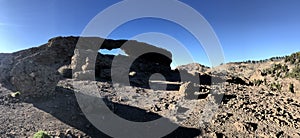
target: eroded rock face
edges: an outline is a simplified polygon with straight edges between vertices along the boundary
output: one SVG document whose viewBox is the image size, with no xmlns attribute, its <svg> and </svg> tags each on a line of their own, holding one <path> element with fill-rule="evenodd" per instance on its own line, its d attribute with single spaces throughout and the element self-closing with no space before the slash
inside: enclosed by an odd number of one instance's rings
<svg viewBox="0 0 300 138">
<path fill-rule="evenodd" d="M 171 69 L 170 65 L 172 61 L 172 55 L 169 51 L 153 46 L 135 41 L 117 40 L 105 40 L 101 38 L 91 37 L 80 38 L 78 37 L 57 37 L 49 40 L 48 43 L 41 46 L 9 54 L 0 54 L 0 81 L 10 83 L 14 88 L 16 90 L 21 92 L 23 96 L 37 96 L 52 95 L 58 81 L 63 78 L 72 78 L 87 80 L 97 78 L 104 81 L 111 81 L 111 70 L 113 59 L 116 57 L 112 55 L 103 55 L 98 52 L 99 48 L 109 50 L 119 48 L 123 50 L 128 56 L 119 55 L 120 58 L 127 60 L 132 60 L 132 66 L 125 68 L 130 63 L 124 62 L 118 62 L 115 68 L 115 72 L 122 74 L 116 77 L 129 78 L 129 71 L 135 71 L 136 73 L 130 81 L 130 83 L 140 85 L 148 84 L 148 78 L 154 73 L 162 73 L 168 75 Z M 98 46 L 103 42 L 102 47 Z"/>
<path fill-rule="evenodd" d="M 9 73 L 12 67 L 14 62 L 13 57 L 11 54 L 0 54 L 0 79 L 2 81 L 6 81 L 6 83 L 9 78 L 9 74 L 11 73 Z"/>
<path fill-rule="evenodd" d="M 15 86 L 18 91 L 22 92 L 23 97 L 24 96 L 40 96 L 51 95 L 55 88 L 57 83 L 58 83 L 60 76 L 55 68 L 52 68 L 48 66 L 41 65 L 35 62 L 27 61 L 21 61 L 23 62 L 18 62 L 13 68 L 11 72 L 11 83 Z"/>
<path fill-rule="evenodd" d="M 94 51 L 90 49 L 87 50 L 83 49 L 75 49 L 74 51 L 74 55 L 72 58 L 71 68 L 73 72 L 73 78 L 80 80 L 94 80 L 95 78 L 95 63 L 96 57 L 98 53 L 97 51 Z"/>
<path fill-rule="evenodd" d="M 11 83 L 16 89 L 22 93 L 22 96 L 35 96 L 52 95 L 55 89 L 57 83 L 60 79 L 61 76 L 59 75 L 58 70 L 61 67 L 67 65 L 71 63 L 71 58 L 76 44 L 77 38 L 73 37 L 69 37 L 65 38 L 61 37 L 50 39 L 48 43 L 39 47 L 22 51 L 21 52 L 13 53 L 14 57 L 14 63 L 9 74 Z"/>
<path fill-rule="evenodd" d="M 41 46 L 24 50 L 10 54 L 1 54 L 0 67 L 1 74 L 0 79 L 1 82 L 7 82 L 14 87 L 10 89 L 20 91 L 22 96 L 38 96 L 52 94 L 61 76 L 59 74 L 57 70 L 62 66 L 67 65 L 71 63 L 71 58 L 74 52 L 73 51 L 76 45 L 78 38 L 74 37 L 59 37 L 50 39 L 48 43 Z"/>
</svg>

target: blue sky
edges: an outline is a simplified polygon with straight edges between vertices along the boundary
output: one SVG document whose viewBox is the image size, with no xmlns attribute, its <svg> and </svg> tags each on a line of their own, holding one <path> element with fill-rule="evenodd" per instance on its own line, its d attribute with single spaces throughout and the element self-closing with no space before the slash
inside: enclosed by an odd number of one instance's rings
<svg viewBox="0 0 300 138">
<path fill-rule="evenodd" d="M 223 49 L 225 58 L 225 62 L 264 59 L 276 56 L 284 56 L 300 50 L 300 1 L 296 0 L 228 0 L 224 1 L 212 0 L 181 0 L 195 9 L 204 16 L 211 25 L 219 39 Z M 62 1 L 56 0 L 0 0 L 0 53 L 5 52 L 11 52 L 40 45 L 47 42 L 51 38 L 57 36 L 78 36 L 93 17 L 106 8 L 120 1 L 117 0 L 71 0 L 73 1 L 66 0 Z M 110 37 L 116 39 L 127 39 L 139 34 L 149 32 L 158 32 L 167 34 L 175 38 L 183 44 L 189 51 L 196 62 L 210 66 L 210 64 L 204 51 L 199 44 L 191 34 L 178 25 L 168 21 L 150 18 L 140 19 L 129 22 L 121 26 L 112 33 Z M 176 64 L 185 64 L 183 60 Z M 148 43 L 156 44 L 158 43 L 149 41 Z"/>
</svg>

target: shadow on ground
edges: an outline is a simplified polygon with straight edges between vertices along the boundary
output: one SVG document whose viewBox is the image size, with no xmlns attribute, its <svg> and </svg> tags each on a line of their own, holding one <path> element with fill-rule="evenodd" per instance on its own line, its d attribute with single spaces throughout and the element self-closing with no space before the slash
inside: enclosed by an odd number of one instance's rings
<svg viewBox="0 0 300 138">
<path fill-rule="evenodd" d="M 94 137 L 109 138 L 109 136 L 103 133 L 93 126 L 84 115 L 81 110 L 77 102 L 76 97 L 73 91 L 69 89 L 66 89 L 61 87 L 57 87 L 57 94 L 52 97 L 47 97 L 35 99 L 28 100 L 28 102 L 32 104 L 39 109 L 45 111 L 66 124 L 75 128 L 85 133 L 89 136 Z M 117 115 L 125 119 L 132 121 L 139 122 L 143 122 L 157 119 L 161 117 L 157 114 L 146 111 L 135 107 L 113 103 L 116 108 L 117 106 L 117 111 L 114 111 Z M 182 127 L 178 127 L 176 130 L 164 137 L 165 138 L 190 138 L 195 137 L 201 135 L 201 131 L 198 129 L 188 128 Z M 106 100 L 107 105 L 113 104 Z M 113 109 L 109 106 L 108 106 L 112 111 Z"/>
</svg>

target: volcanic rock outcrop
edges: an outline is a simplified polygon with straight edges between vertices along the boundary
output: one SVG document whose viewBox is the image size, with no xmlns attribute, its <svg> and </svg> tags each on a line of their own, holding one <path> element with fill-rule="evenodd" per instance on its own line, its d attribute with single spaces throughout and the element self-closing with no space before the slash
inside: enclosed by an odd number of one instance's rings
<svg viewBox="0 0 300 138">
<path fill-rule="evenodd" d="M 93 37 L 57 37 L 51 39 L 44 45 L 10 54 L 0 54 L 0 81 L 5 83 L 12 89 L 21 92 L 23 96 L 31 95 L 34 96 L 51 95 L 56 86 L 57 83 L 62 77 L 69 78 L 73 77 L 79 79 L 94 79 L 95 76 L 97 80 L 111 81 L 111 68 L 116 73 L 117 81 L 127 81 L 130 72 L 135 72 L 135 75 L 131 74 L 129 83 L 133 85 L 139 85 L 149 87 L 148 82 L 149 77 L 154 73 L 162 73 L 166 77 L 171 76 L 169 73 L 171 69 L 170 65 L 172 61 L 172 54 L 168 51 L 157 47 L 131 40 L 110 40 Z M 120 55 L 104 55 L 98 52 L 99 49 L 104 49 L 111 50 L 119 48 L 125 52 L 128 56 Z M 113 64 L 114 59 L 121 59 L 114 63 Z"/>
<path fill-rule="evenodd" d="M 61 66 L 66 65 L 71 63 L 71 58 L 73 55 L 72 49 L 74 49 L 76 45 L 77 38 L 73 37 L 66 38 L 58 37 L 59 38 L 50 39 L 48 43 L 43 45 L 39 47 L 33 48 L 10 54 L 7 54 L 2 63 L 0 69 L 3 74 L 4 71 L 4 76 L 1 76 L 0 80 L 3 82 L 4 81 L 9 84 L 11 84 L 11 88 L 21 92 L 23 96 L 31 95 L 34 96 L 38 96 L 51 94 L 60 78 L 60 76 L 57 71 Z"/>
</svg>

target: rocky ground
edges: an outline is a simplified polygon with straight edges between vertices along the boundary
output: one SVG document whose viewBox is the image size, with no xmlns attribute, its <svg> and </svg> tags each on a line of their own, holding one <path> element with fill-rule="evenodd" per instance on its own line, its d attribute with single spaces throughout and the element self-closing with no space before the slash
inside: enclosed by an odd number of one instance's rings
<svg viewBox="0 0 300 138">
<path fill-rule="evenodd" d="M 36 59 L 35 56 L 42 57 L 46 60 L 53 61 L 47 58 L 42 51 L 49 51 L 54 44 L 61 46 L 62 44 L 73 45 L 75 38 L 52 39 L 48 44 L 48 49 L 45 45 L 39 48 L 28 51 L 22 51 L 13 55 L 6 55 L 0 54 L 0 69 L 2 73 L 0 77 L 2 79 L 0 87 L 0 137 L 31 137 L 40 130 L 46 131 L 52 137 L 110 137 L 97 129 L 88 119 L 84 113 L 94 111 L 96 101 L 87 100 L 87 104 L 79 103 L 76 94 L 85 94 L 97 100 L 104 100 L 108 108 L 115 114 L 124 119 L 136 122 L 146 122 L 163 117 L 179 127 L 173 132 L 165 136 L 182 138 L 191 137 L 300 137 L 300 85 L 298 68 L 300 59 L 296 54 L 287 57 L 256 63 L 230 63 L 213 68 L 209 68 L 195 63 L 178 67 L 179 72 L 184 72 L 188 76 L 194 77 L 199 75 L 201 82 L 184 82 L 172 77 L 166 80 L 156 80 L 150 77 L 150 85 L 142 85 L 138 88 L 138 84 L 143 84 L 145 80 L 140 79 L 148 75 L 147 73 L 138 77 L 134 77 L 136 73 L 145 68 L 142 63 L 153 64 L 143 59 L 134 64 L 137 66 L 132 68 L 130 73 L 132 86 L 105 81 L 111 74 L 101 72 L 98 80 L 81 80 L 70 76 L 68 70 L 77 68 L 71 62 L 72 53 L 66 56 L 67 61 L 53 60 L 54 65 L 47 69 L 48 75 L 53 75 L 52 70 L 58 70 L 61 74 L 50 78 L 55 80 L 51 83 L 41 83 L 48 79 L 44 77 L 35 80 L 36 76 L 42 75 L 44 70 L 36 69 L 22 68 L 21 60 L 29 59 L 34 62 L 25 61 L 30 65 L 45 62 Z M 166 75 L 177 75 L 175 71 L 168 72 L 169 67 L 165 66 L 163 70 L 153 69 Z M 19 72 L 26 77 L 12 79 L 18 75 L 9 73 L 11 66 L 15 72 Z M 101 67 L 106 67 L 111 61 L 111 57 L 101 57 L 107 59 L 105 63 L 96 63 Z M 94 93 L 84 92 L 83 88 L 88 89 L 95 86 Z M 55 82 L 55 86 L 52 92 L 47 88 Z M 76 59 L 80 55 L 74 55 L 72 60 Z M 85 69 L 89 68 L 86 60 Z M 27 87 L 44 87 L 43 89 Z M 39 90 L 38 96 L 36 92 L 30 90 Z M 207 79 L 215 81 L 209 83 Z M 89 71 L 84 69 L 83 74 Z M 152 63 L 157 66 L 157 61 Z M 113 44 L 113 48 L 119 46 Z M 24 69 L 21 73 L 18 69 Z M 27 85 L 21 85 L 22 81 Z M 6 76 L 3 72 L 10 74 Z M 54 51 L 55 55 L 58 48 Z M 111 47 L 106 46 L 109 50 Z"/>
</svg>

